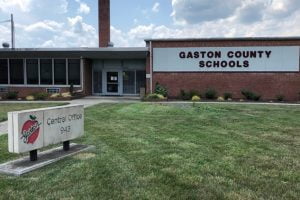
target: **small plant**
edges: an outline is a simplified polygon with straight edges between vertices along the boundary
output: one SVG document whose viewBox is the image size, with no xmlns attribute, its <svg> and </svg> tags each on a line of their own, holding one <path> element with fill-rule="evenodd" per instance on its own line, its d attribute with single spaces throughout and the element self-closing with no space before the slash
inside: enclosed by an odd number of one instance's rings
<svg viewBox="0 0 300 200">
<path fill-rule="evenodd" d="M 164 100 L 165 98 L 163 95 L 154 93 L 155 94 L 150 94 L 145 97 L 145 100 L 150 100 L 148 101 L 157 100 Z"/>
<path fill-rule="evenodd" d="M 50 98 L 58 98 L 63 96 L 59 93 L 53 93 L 55 94 L 51 94 Z"/>
<path fill-rule="evenodd" d="M 188 93 L 186 92 L 184 92 L 186 91 L 182 89 L 181 91 L 180 89 L 180 93 L 179 98 L 183 100 L 190 100 L 191 99 Z"/>
<path fill-rule="evenodd" d="M 48 93 L 44 92 L 36 92 L 38 93 L 34 93 L 33 95 L 36 100 L 46 100 L 48 97 Z"/>
<path fill-rule="evenodd" d="M 247 90 L 242 90 L 241 93 L 247 100 L 259 101 L 261 99 L 261 95 L 255 94 L 254 92 Z"/>
<path fill-rule="evenodd" d="M 205 96 L 207 99 L 211 99 L 212 100 L 217 98 L 217 92 L 213 89 L 207 89 L 205 92 Z"/>
<path fill-rule="evenodd" d="M 277 95 L 276 98 L 277 101 L 282 102 L 284 99 L 284 95 Z"/>
<path fill-rule="evenodd" d="M 224 97 L 220 96 L 221 97 L 218 97 L 217 101 L 224 101 Z"/>
<path fill-rule="evenodd" d="M 34 96 L 30 95 L 25 98 L 27 101 L 34 101 L 35 100 Z"/>
<path fill-rule="evenodd" d="M 72 96 L 70 92 L 65 92 L 67 93 L 62 93 L 61 96 L 65 98 L 71 97 Z"/>
<path fill-rule="evenodd" d="M 227 92 L 223 94 L 225 100 L 233 99 L 232 98 L 232 94 Z"/>
<path fill-rule="evenodd" d="M 194 95 L 191 100 L 194 102 L 202 100 L 201 99 L 199 96 L 195 95 Z"/>
<path fill-rule="evenodd" d="M 6 94 L 6 99 L 12 100 L 16 100 L 18 97 L 18 92 L 16 91 L 11 91 Z"/>
<path fill-rule="evenodd" d="M 158 94 L 163 95 L 161 96 L 167 97 L 168 93 L 167 89 L 158 83 L 156 83 L 155 89 L 155 93 Z"/>
</svg>

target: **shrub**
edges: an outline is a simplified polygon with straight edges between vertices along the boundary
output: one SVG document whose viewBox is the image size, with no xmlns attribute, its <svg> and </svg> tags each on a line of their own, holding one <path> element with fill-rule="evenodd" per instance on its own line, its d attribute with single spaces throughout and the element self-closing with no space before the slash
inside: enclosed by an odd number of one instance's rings
<svg viewBox="0 0 300 200">
<path fill-rule="evenodd" d="M 261 99 L 261 95 L 255 94 L 254 92 L 247 90 L 242 90 L 241 92 L 244 97 L 248 100 L 250 100 L 259 101 Z"/>
<path fill-rule="evenodd" d="M 154 93 L 155 94 L 150 94 L 145 97 L 145 100 L 151 100 L 149 101 L 154 100 L 164 100 L 165 98 L 163 95 Z"/>
<path fill-rule="evenodd" d="M 51 94 L 50 97 L 51 98 L 57 98 L 63 96 L 59 93 L 53 93 L 55 94 Z"/>
<path fill-rule="evenodd" d="M 217 100 L 220 101 L 224 101 L 224 99 L 221 95 L 220 98 L 219 96 Z"/>
<path fill-rule="evenodd" d="M 16 100 L 18 97 L 18 92 L 16 91 L 11 91 L 6 94 L 6 99 L 12 100 Z"/>
<path fill-rule="evenodd" d="M 30 95 L 25 98 L 27 101 L 34 101 L 35 100 L 34 96 Z"/>
<path fill-rule="evenodd" d="M 194 101 L 200 101 L 201 99 L 199 96 L 195 95 L 194 95 L 191 100 Z"/>
<path fill-rule="evenodd" d="M 233 99 L 232 98 L 232 94 L 227 92 L 223 94 L 225 100 Z"/>
<path fill-rule="evenodd" d="M 48 93 L 44 92 L 36 92 L 38 93 L 34 93 L 33 95 L 36 100 L 43 100 L 47 99 L 48 95 Z"/>
<path fill-rule="evenodd" d="M 163 95 L 161 96 L 167 97 L 168 93 L 167 89 L 158 83 L 156 83 L 155 89 L 155 93 L 158 94 Z"/>
<path fill-rule="evenodd" d="M 72 96 L 70 92 L 65 92 L 67 93 L 62 93 L 61 96 L 65 98 L 70 97 Z"/>
<path fill-rule="evenodd" d="M 217 92 L 213 89 L 207 89 L 205 92 L 205 97 L 208 99 L 216 99 L 217 97 Z"/>
<path fill-rule="evenodd" d="M 276 98 L 276 100 L 282 102 L 284 99 L 284 95 L 277 95 Z"/>
<path fill-rule="evenodd" d="M 185 100 L 190 100 L 191 99 L 188 93 L 183 90 L 181 90 L 180 93 L 179 97 L 180 95 L 180 99 Z"/>
</svg>

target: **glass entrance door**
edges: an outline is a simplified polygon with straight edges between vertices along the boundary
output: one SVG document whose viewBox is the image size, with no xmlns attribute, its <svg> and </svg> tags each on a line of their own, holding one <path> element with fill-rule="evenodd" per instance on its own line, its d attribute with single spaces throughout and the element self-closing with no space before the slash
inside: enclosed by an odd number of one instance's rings
<svg viewBox="0 0 300 200">
<path fill-rule="evenodd" d="M 108 94 L 117 95 L 119 94 L 119 72 L 107 72 L 107 78 L 106 76 L 107 84 L 107 92 Z"/>
</svg>

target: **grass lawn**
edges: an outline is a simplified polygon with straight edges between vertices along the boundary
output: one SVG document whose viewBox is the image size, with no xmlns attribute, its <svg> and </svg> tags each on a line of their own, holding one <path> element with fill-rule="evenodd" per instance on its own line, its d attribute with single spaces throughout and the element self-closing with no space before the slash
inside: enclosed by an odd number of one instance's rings
<svg viewBox="0 0 300 200">
<path fill-rule="evenodd" d="M 214 105 L 210 104 L 193 106 L 189 105 L 158 105 L 142 103 L 135 104 L 103 104 L 86 109 L 85 127 L 86 135 L 75 142 L 95 145 L 96 149 L 90 152 L 82 153 L 21 177 L 11 177 L 0 174 L 0 194 L 2 199 L 155 199 L 299 199 L 300 195 L 300 107 L 253 105 Z M 15 155 L 7 153 L 7 136 L 0 136 L 0 163 L 12 159 Z"/>
<path fill-rule="evenodd" d="M 48 107 L 56 106 L 65 105 L 65 103 L 0 103 L 0 122 L 8 120 L 7 119 L 7 112 L 23 110 L 39 108 Z"/>
</svg>

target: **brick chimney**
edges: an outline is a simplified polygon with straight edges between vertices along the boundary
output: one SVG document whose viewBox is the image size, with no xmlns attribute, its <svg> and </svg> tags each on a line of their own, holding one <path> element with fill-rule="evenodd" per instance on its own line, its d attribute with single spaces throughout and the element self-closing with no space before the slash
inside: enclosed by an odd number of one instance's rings
<svg viewBox="0 0 300 200">
<path fill-rule="evenodd" d="M 110 43 L 110 0 L 98 0 L 98 4 L 99 12 L 98 11 L 99 19 L 99 47 L 108 47 Z"/>
</svg>

